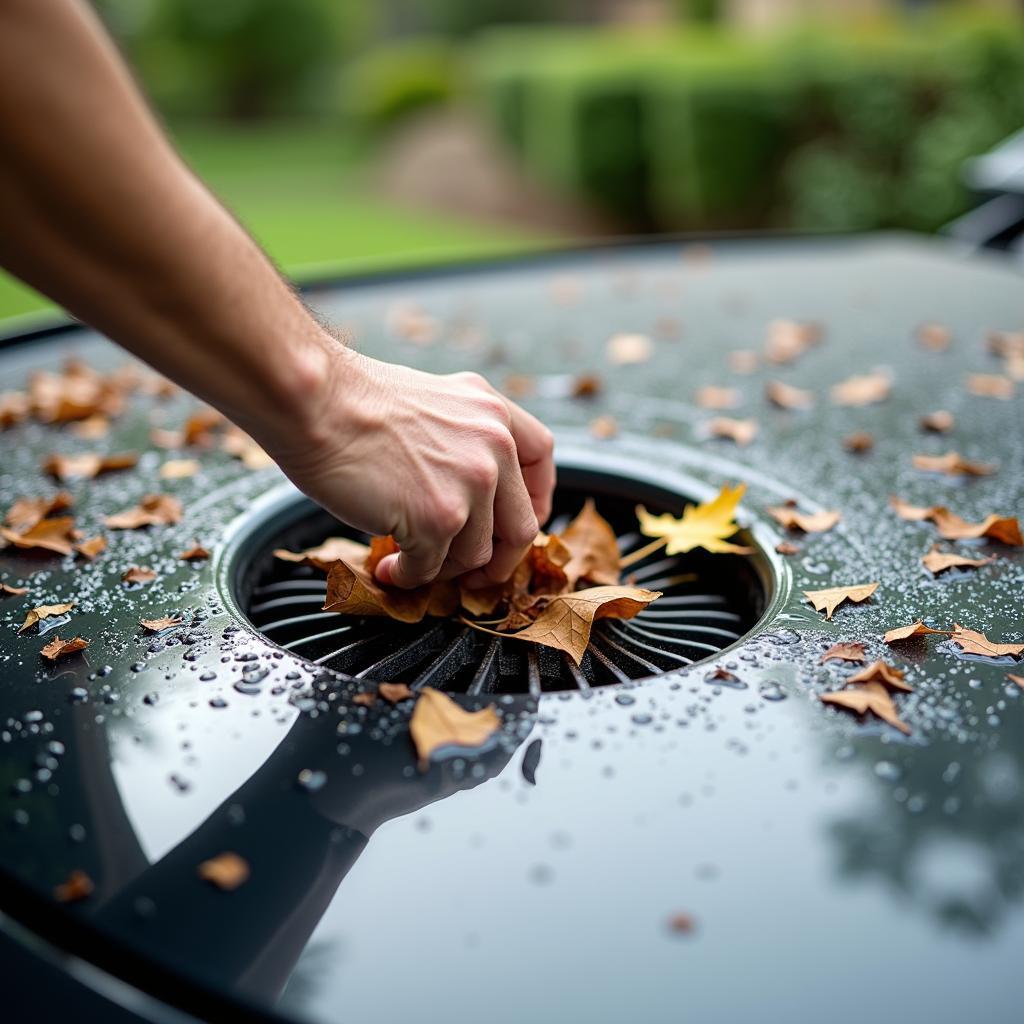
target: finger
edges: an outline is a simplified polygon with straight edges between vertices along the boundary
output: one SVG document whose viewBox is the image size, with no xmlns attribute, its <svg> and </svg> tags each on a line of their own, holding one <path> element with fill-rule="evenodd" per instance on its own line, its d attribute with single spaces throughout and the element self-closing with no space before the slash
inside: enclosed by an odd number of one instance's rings
<svg viewBox="0 0 1024 1024">
<path fill-rule="evenodd" d="M 407 589 L 415 588 L 430 582 L 437 576 L 448 553 L 449 545 L 447 541 L 440 543 L 431 543 L 412 541 L 397 553 L 385 556 L 378 564 L 375 571 L 375 577 L 381 583 Z"/>
<path fill-rule="evenodd" d="M 551 432 L 533 416 L 514 403 L 508 402 L 511 418 L 510 429 L 515 439 L 523 478 L 538 522 L 542 524 L 549 518 L 556 474 L 553 457 L 553 444 Z"/>
<path fill-rule="evenodd" d="M 502 468 L 495 496 L 494 509 L 494 528 L 495 538 L 490 562 L 465 578 L 466 585 L 472 589 L 507 580 L 536 536 L 537 530 L 537 517 L 533 510 L 520 467 L 510 460 Z"/>
<path fill-rule="evenodd" d="M 443 580 L 450 579 L 488 564 L 492 557 L 494 518 L 493 514 L 495 490 L 491 489 L 482 496 L 464 528 L 452 541 L 446 558 L 438 577 Z"/>
</svg>

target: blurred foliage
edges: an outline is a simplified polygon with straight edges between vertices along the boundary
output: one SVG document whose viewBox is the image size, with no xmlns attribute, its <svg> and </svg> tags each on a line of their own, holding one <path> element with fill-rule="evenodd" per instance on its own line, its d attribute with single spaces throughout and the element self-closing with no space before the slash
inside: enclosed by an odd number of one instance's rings
<svg viewBox="0 0 1024 1024">
<path fill-rule="evenodd" d="M 960 165 L 1024 124 L 1024 35 L 1019 21 L 975 17 L 918 20 L 909 25 L 879 24 L 860 30 L 808 29 L 769 39 L 738 38 L 711 28 L 655 35 L 594 30 L 508 30 L 488 34 L 476 46 L 474 69 L 484 107 L 539 178 L 586 196 L 630 225 L 674 229 L 778 227 L 845 230 L 899 226 L 932 230 L 964 210 L 969 201 L 959 182 Z"/>
</svg>

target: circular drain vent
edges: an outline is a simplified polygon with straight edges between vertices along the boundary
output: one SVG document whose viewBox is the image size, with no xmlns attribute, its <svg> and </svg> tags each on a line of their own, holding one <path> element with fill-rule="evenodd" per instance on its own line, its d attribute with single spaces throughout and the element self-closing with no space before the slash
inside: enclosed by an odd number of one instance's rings
<svg viewBox="0 0 1024 1024">
<path fill-rule="evenodd" d="M 764 557 L 712 556 L 701 550 L 669 558 L 657 552 L 632 565 L 623 576 L 641 587 L 663 591 L 664 596 L 632 620 L 601 619 L 595 623 L 589 648 L 579 668 L 563 652 L 527 642 L 494 638 L 452 620 L 427 619 L 412 625 L 381 618 L 345 616 L 322 610 L 327 589 L 324 573 L 272 557 L 275 547 L 300 550 L 317 545 L 330 536 L 346 535 L 365 543 L 367 537 L 342 525 L 307 500 L 295 497 L 248 534 L 235 559 L 234 598 L 255 628 L 276 645 L 319 666 L 372 682 L 405 682 L 413 688 L 429 686 L 460 693 L 532 693 L 577 690 L 657 676 L 712 657 L 747 634 L 762 614 L 769 593 Z M 651 511 L 679 514 L 687 498 L 656 486 L 603 473 L 561 468 L 549 531 L 560 531 L 591 496 L 614 529 L 624 556 L 648 542 L 636 530 L 635 504 L 642 503 Z M 741 543 L 753 544 L 751 537 L 741 535 Z"/>
</svg>

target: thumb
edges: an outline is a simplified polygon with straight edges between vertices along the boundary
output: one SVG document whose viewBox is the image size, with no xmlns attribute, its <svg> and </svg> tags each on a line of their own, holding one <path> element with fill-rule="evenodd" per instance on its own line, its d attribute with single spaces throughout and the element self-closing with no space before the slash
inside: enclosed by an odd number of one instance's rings
<svg viewBox="0 0 1024 1024">
<path fill-rule="evenodd" d="M 406 589 L 410 589 L 429 583 L 438 575 L 447 554 L 447 546 L 430 550 L 417 546 L 405 548 L 395 554 L 390 554 L 381 559 L 375 570 L 375 577 L 380 583 Z"/>
</svg>

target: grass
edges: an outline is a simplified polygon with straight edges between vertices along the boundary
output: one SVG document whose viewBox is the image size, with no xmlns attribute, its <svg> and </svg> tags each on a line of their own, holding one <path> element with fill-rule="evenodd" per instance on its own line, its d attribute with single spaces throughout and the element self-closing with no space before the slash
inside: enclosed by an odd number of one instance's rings
<svg viewBox="0 0 1024 1024">
<path fill-rule="evenodd" d="M 298 277 L 328 265 L 353 269 L 415 264 L 528 249 L 550 240 L 533 234 L 395 206 L 374 195 L 367 184 L 364 153 L 333 124 L 259 125 L 253 127 L 190 124 L 173 131 L 179 148 L 195 170 L 286 272 Z M 44 297 L 0 272 L 0 318 L 54 308 Z"/>
</svg>

